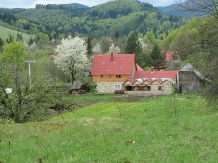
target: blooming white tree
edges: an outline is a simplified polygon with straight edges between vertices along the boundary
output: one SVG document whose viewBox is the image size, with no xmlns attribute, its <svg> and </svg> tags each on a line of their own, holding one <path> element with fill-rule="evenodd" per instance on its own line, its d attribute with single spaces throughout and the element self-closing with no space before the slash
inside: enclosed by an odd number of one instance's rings
<svg viewBox="0 0 218 163">
<path fill-rule="evenodd" d="M 102 53 L 101 47 L 99 43 L 97 43 L 92 49 L 93 52 L 98 54 Z"/>
<path fill-rule="evenodd" d="M 70 72 L 72 81 L 72 85 L 75 79 L 75 74 L 79 72 L 86 73 L 84 72 L 88 70 L 89 62 L 86 54 L 87 50 L 87 45 L 85 40 L 77 36 L 74 38 L 73 39 L 70 35 L 68 38 L 64 39 L 62 39 L 60 44 L 55 48 L 55 52 L 57 53 L 57 59 L 55 63 L 57 64 L 57 67 L 66 72 Z"/>
<path fill-rule="evenodd" d="M 147 45 L 142 38 L 138 38 L 138 42 L 139 42 L 142 49 L 144 51 L 148 49 Z"/>
<path fill-rule="evenodd" d="M 120 48 L 118 46 L 114 47 L 116 46 L 112 43 L 110 47 L 109 48 L 109 52 L 111 53 L 115 53 L 116 54 L 120 52 Z"/>
</svg>

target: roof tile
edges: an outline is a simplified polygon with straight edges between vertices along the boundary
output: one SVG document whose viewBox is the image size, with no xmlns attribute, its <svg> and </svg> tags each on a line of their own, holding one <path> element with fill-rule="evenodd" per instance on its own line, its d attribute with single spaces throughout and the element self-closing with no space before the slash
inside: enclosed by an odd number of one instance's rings
<svg viewBox="0 0 218 163">
<path fill-rule="evenodd" d="M 94 57 L 92 69 L 91 74 L 94 75 L 100 75 L 117 74 L 132 74 L 134 66 L 135 66 L 135 54 L 96 54 Z"/>
</svg>

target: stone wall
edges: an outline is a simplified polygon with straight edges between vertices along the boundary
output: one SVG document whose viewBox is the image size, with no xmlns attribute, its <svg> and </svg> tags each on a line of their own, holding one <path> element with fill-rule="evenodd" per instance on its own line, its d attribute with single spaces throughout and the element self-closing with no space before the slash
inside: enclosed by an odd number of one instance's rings
<svg viewBox="0 0 218 163">
<path fill-rule="evenodd" d="M 163 95 L 168 95 L 172 94 L 172 85 L 151 85 L 151 90 L 149 91 L 125 91 L 124 93 L 125 95 L 136 96 L 148 96 Z M 164 86 L 164 90 L 159 90 L 158 87 L 160 86 Z"/>
<path fill-rule="evenodd" d="M 115 87 L 116 83 L 118 85 L 120 85 L 121 90 L 125 89 L 123 87 L 123 82 L 98 82 L 97 84 L 97 88 L 96 88 L 98 93 L 110 94 L 114 94 L 115 92 Z"/>
</svg>

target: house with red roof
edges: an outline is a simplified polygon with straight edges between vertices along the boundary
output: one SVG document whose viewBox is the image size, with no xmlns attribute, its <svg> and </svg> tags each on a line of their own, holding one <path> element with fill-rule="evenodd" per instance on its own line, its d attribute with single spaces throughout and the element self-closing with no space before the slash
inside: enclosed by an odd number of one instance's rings
<svg viewBox="0 0 218 163">
<path fill-rule="evenodd" d="M 124 86 L 124 90 L 125 94 L 132 95 L 142 96 L 163 95 L 167 95 L 172 94 L 174 84 L 177 83 L 178 71 L 176 70 L 167 71 L 163 70 L 159 71 L 155 71 L 153 68 L 149 71 L 136 71 L 135 75 L 133 79 L 129 79 L 123 84 Z"/>
<path fill-rule="evenodd" d="M 135 77 L 135 73 L 138 69 L 143 70 L 136 64 L 135 59 L 135 54 L 116 54 L 110 53 L 112 54 L 98 54 L 94 55 L 93 63 L 91 73 L 93 79 L 94 80 L 92 81 L 97 83 L 97 91 L 100 93 L 113 93 L 117 90 L 124 90 L 123 84 L 127 79 Z"/>
<path fill-rule="evenodd" d="M 97 92 L 100 93 L 111 93 L 111 94 L 122 91 L 124 94 L 137 96 L 156 95 L 164 95 L 171 94 L 173 89 L 172 90 L 173 84 L 177 82 L 177 74 L 178 74 L 177 70 L 173 71 L 154 71 L 154 68 L 150 71 L 144 71 L 136 62 L 135 58 L 135 54 L 116 54 L 110 53 L 112 54 L 98 54 L 94 55 L 93 64 L 91 72 L 92 77 L 93 81 L 97 83 Z"/>
<path fill-rule="evenodd" d="M 169 62 L 173 59 L 174 60 L 181 60 L 180 56 L 178 55 L 177 51 L 167 51 L 165 52 L 166 56 L 166 61 Z M 164 53 L 164 52 L 163 51 L 163 53 Z"/>
</svg>

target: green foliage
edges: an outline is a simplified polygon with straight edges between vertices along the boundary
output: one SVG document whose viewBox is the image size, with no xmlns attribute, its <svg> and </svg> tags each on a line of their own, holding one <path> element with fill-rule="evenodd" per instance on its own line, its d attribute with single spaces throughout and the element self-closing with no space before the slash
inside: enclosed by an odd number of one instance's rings
<svg viewBox="0 0 218 163">
<path fill-rule="evenodd" d="M 16 41 L 18 41 L 23 42 L 23 38 L 21 33 L 20 35 L 18 32 L 16 39 Z"/>
<path fill-rule="evenodd" d="M 22 69 L 24 65 L 24 61 L 26 58 L 27 54 L 25 45 L 21 42 L 14 40 L 10 43 L 11 44 L 5 45 L 4 49 L 3 54 L 2 54 L 0 59 L 4 62 L 6 62 L 6 63 L 14 66 L 14 68 L 18 69 Z"/>
<path fill-rule="evenodd" d="M 156 43 L 153 48 L 152 52 L 150 53 L 151 65 L 152 66 L 155 68 L 159 68 L 158 69 L 164 66 L 165 64 L 165 57 L 166 59 L 165 55 L 162 54 L 160 49 L 157 43 Z"/>
<path fill-rule="evenodd" d="M 22 12 L 26 9 L 22 8 L 2 8 L 1 6 L 0 11 L 0 13 L 5 13 L 16 14 L 20 12 Z"/>
<path fill-rule="evenodd" d="M 218 20 L 215 14 L 214 16 L 196 18 L 192 19 L 188 24 L 170 33 L 167 37 L 163 42 L 165 48 L 169 48 L 175 51 L 177 51 L 180 57 L 185 63 L 189 62 L 195 66 L 202 74 L 210 80 L 205 80 L 203 85 L 202 94 L 207 98 L 208 104 L 213 106 L 214 110 L 217 110 L 218 88 L 217 75 L 218 60 L 217 49 L 218 51 L 217 44 L 217 28 Z M 203 6 L 198 6 L 201 2 L 195 4 L 200 8 Z M 209 6 L 205 5 L 205 9 Z"/>
<path fill-rule="evenodd" d="M 92 54 L 92 50 L 91 37 L 89 35 L 86 40 L 87 46 L 87 56 L 89 56 L 89 58 Z"/>
<path fill-rule="evenodd" d="M 140 32 L 145 34 L 148 28 L 152 28 L 155 35 L 162 34 L 168 30 L 173 29 L 177 26 L 178 27 L 186 23 L 187 20 L 179 18 L 177 22 L 169 22 L 169 17 L 161 13 L 155 8 L 151 5 L 147 3 L 142 3 L 138 1 L 128 0 L 119 0 L 117 1 L 111 1 L 104 4 L 98 5 L 91 8 L 87 8 L 83 9 L 79 8 L 70 10 L 66 9 L 48 9 L 44 8 L 36 9 L 28 9 L 23 12 L 18 14 L 20 18 L 21 17 L 29 20 L 33 20 L 41 24 L 41 23 L 45 25 L 46 32 L 51 40 L 52 36 L 51 31 L 55 31 L 56 35 L 60 35 L 62 33 L 71 33 L 78 32 L 85 35 L 89 35 L 93 38 L 98 38 L 104 36 L 108 36 L 113 37 L 118 28 L 119 30 L 120 36 L 128 35 L 129 32 L 132 31 Z M 36 26 L 39 31 L 41 27 Z M 164 25 L 167 20 L 167 25 Z"/>
<path fill-rule="evenodd" d="M 157 43 L 156 42 L 155 36 L 152 31 L 147 31 L 146 34 L 146 39 L 147 39 L 153 44 Z"/>
<path fill-rule="evenodd" d="M 137 44 L 137 38 L 134 32 L 131 32 L 128 38 L 127 43 L 125 49 L 125 53 L 130 54 L 134 54 L 138 52 L 139 46 Z"/>
<path fill-rule="evenodd" d="M 128 38 L 125 48 L 125 53 L 130 54 L 135 54 L 136 56 L 136 64 L 137 62 L 140 66 L 144 67 L 144 64 L 143 66 L 146 57 L 143 51 L 142 52 L 142 47 L 141 47 L 137 37 L 136 36 L 134 32 L 131 32 Z"/>
<path fill-rule="evenodd" d="M 38 32 L 35 36 L 35 40 L 38 41 L 42 40 L 45 44 L 48 44 L 50 40 L 49 39 L 48 35 L 41 32 L 39 34 Z"/>
<path fill-rule="evenodd" d="M 3 52 L 3 49 L 4 43 L 1 37 L 0 38 L 0 52 Z"/>
<path fill-rule="evenodd" d="M 30 77 L 29 71 L 22 71 L 22 72 L 12 69 L 11 66 L 1 63 L 0 76 L 1 81 L 0 88 L 0 119 L 5 120 L 10 119 L 17 123 L 21 123 L 29 121 L 41 121 L 47 119 L 51 114 L 51 109 L 55 110 L 56 112 L 60 113 L 65 110 L 69 110 L 73 109 L 74 101 L 69 102 L 62 98 L 61 94 L 55 91 L 51 82 L 47 78 L 45 72 L 41 73 L 36 73 L 33 68 Z M 5 92 L 7 88 L 12 88 L 12 93 Z"/>
</svg>

